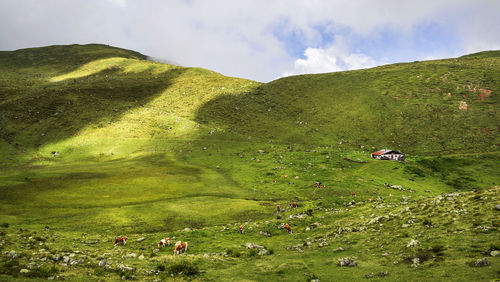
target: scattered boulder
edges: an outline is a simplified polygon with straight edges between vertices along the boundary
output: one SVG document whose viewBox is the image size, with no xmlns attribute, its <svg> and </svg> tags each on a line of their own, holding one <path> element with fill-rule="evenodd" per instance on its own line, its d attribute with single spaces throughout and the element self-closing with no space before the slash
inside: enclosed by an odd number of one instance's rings
<svg viewBox="0 0 500 282">
<path fill-rule="evenodd" d="M 338 247 L 338 248 L 333 251 L 335 252 L 341 252 L 345 250 L 343 247 Z"/>
<path fill-rule="evenodd" d="M 268 237 L 272 236 L 271 235 L 270 233 L 262 231 L 259 231 L 258 234 Z"/>
<path fill-rule="evenodd" d="M 24 269 L 24 268 L 20 270 L 20 274 L 21 273 L 25 274 L 30 272 L 30 270 L 26 269 Z"/>
<path fill-rule="evenodd" d="M 103 259 L 104 260 L 100 260 L 98 264 L 101 268 L 102 267 L 106 266 L 107 262 L 107 261 Z"/>
<path fill-rule="evenodd" d="M 247 249 L 260 249 L 265 247 L 252 243 L 247 243 L 246 246 Z"/>
<path fill-rule="evenodd" d="M 409 248 L 412 247 L 416 247 L 419 243 L 417 240 L 413 239 L 409 240 L 411 241 L 405 246 Z"/>
<path fill-rule="evenodd" d="M 318 246 L 320 247 L 324 247 L 330 245 L 325 241 L 323 241 L 319 243 Z"/>
<path fill-rule="evenodd" d="M 494 250 L 490 252 L 490 255 L 494 257 L 499 255 L 500 253 L 500 251 L 498 250 Z"/>
<path fill-rule="evenodd" d="M 52 260 L 57 261 L 59 261 L 61 259 L 61 255 L 59 254 L 55 254 L 52 256 Z"/>
<path fill-rule="evenodd" d="M 411 260 L 412 262 L 411 267 L 414 268 L 418 267 L 420 264 L 420 258 L 416 257 Z"/>
<path fill-rule="evenodd" d="M 246 246 L 247 249 L 257 249 L 259 255 L 267 255 L 271 254 L 271 252 L 267 250 L 264 246 L 257 245 L 253 243 L 247 243 Z"/>
<path fill-rule="evenodd" d="M 373 278 L 375 275 L 372 271 L 371 273 L 365 274 L 365 278 L 370 279 L 368 278 Z"/>
<path fill-rule="evenodd" d="M 147 238 L 144 237 L 140 237 L 142 238 L 139 238 L 135 241 L 137 242 L 141 242 L 145 240 Z"/>
<path fill-rule="evenodd" d="M 386 271 L 382 271 L 378 273 L 377 276 L 382 277 L 388 276 L 390 274 Z"/>
<path fill-rule="evenodd" d="M 495 209 L 500 211 L 500 204 L 496 204 L 495 207 Z"/>
<path fill-rule="evenodd" d="M 120 266 L 119 264 L 119 269 L 122 271 L 133 271 L 134 269 L 134 268 L 121 264 Z"/>
<path fill-rule="evenodd" d="M 303 249 L 303 245 L 299 245 L 301 244 L 287 247 L 287 250 L 295 250 L 301 253 L 304 252 Z"/>
<path fill-rule="evenodd" d="M 342 267 L 345 266 L 352 267 L 357 266 L 357 262 L 350 258 L 344 257 L 346 258 L 342 258 L 338 259 L 338 265 Z"/>
<path fill-rule="evenodd" d="M 127 258 L 137 258 L 138 254 L 137 256 L 137 253 L 130 253 L 125 256 Z"/>
<path fill-rule="evenodd" d="M 490 265 L 490 263 L 488 259 L 488 258 L 485 257 L 485 258 L 478 259 L 474 264 L 475 267 L 481 267 Z"/>
</svg>

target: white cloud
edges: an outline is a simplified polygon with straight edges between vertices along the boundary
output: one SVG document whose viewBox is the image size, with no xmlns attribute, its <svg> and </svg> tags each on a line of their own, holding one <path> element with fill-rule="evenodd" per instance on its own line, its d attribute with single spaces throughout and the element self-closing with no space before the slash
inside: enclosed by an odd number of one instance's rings
<svg viewBox="0 0 500 282">
<path fill-rule="evenodd" d="M 106 0 L 122 8 L 126 7 L 127 3 L 126 4 L 127 0 Z"/>
<path fill-rule="evenodd" d="M 500 48 L 500 18 L 496 15 L 500 9 L 500 0 L 424 0 L 416 1 L 382 0 L 378 1 L 366 0 L 353 1 L 349 0 L 278 0 L 274 1 L 262 0 L 214 0 L 210 1 L 198 0 L 144 0 L 138 1 L 116 0 L 44 0 L 3 0 L 0 12 L 0 50 L 6 50 L 56 44 L 91 43 L 102 43 L 135 50 L 151 56 L 177 62 L 182 65 L 205 67 L 227 75 L 244 77 L 261 81 L 268 81 L 286 72 L 327 71 L 368 67 L 380 62 L 380 57 L 392 55 L 378 50 L 364 54 L 348 44 L 341 48 L 336 38 L 341 35 L 347 40 L 353 37 L 386 42 L 383 46 L 375 44 L 373 48 L 399 47 L 400 41 L 392 42 L 380 34 L 381 30 L 391 30 L 399 34 L 412 34 L 412 28 L 419 23 L 432 22 L 446 27 L 450 32 L 459 36 L 459 40 L 449 44 L 449 53 L 454 53 L 458 50 L 475 51 Z M 275 35 L 277 27 L 284 32 L 297 32 L 302 46 L 306 46 L 306 59 L 298 59 L 289 52 L 290 48 Z M 408 56 L 409 61 L 429 56 L 435 56 L 435 53 L 420 53 L 418 58 Z M 336 39 L 333 43 L 325 42 L 324 32 Z M 412 54 L 414 46 L 405 46 L 405 54 Z M 439 38 L 431 38 L 428 40 L 444 40 Z"/>
<path fill-rule="evenodd" d="M 282 76 L 287 76 L 301 74 L 334 72 L 339 71 L 360 69 L 373 67 L 377 65 L 374 59 L 361 53 L 349 53 L 349 47 L 346 40 L 342 36 L 337 36 L 333 44 L 327 48 L 323 49 L 319 48 L 307 48 L 304 53 L 305 59 L 299 59 L 295 60 L 292 70 L 284 72 Z"/>
</svg>

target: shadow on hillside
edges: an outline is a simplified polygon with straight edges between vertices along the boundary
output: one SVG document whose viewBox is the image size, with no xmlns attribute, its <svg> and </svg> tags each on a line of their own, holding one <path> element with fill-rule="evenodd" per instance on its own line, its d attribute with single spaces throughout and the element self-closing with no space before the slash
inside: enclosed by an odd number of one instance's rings
<svg viewBox="0 0 500 282">
<path fill-rule="evenodd" d="M 174 69 L 153 75 L 150 68 L 135 72 L 126 72 L 116 68 L 107 68 L 88 75 L 57 82 L 41 81 L 26 86 L 19 85 L 19 92 L 9 93 L 9 97 L 0 104 L 0 138 L 21 151 L 26 146 L 34 146 L 35 148 L 73 136 L 85 127 L 90 126 L 102 127 L 117 120 L 126 112 L 145 105 L 160 95 L 172 84 L 172 80 L 183 74 L 184 69 Z M 15 78 L 18 83 L 23 83 L 22 79 Z M 73 69 L 78 69 L 82 65 L 76 65 Z"/>
</svg>

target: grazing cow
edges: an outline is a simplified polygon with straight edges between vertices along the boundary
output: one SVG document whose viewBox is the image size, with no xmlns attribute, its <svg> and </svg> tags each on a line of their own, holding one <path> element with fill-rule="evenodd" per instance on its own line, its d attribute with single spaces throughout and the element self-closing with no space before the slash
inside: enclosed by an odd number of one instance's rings
<svg viewBox="0 0 500 282">
<path fill-rule="evenodd" d="M 356 196 L 356 193 L 354 192 L 350 192 L 351 196 Z"/>
<path fill-rule="evenodd" d="M 123 245 L 126 245 L 126 242 L 128 238 L 126 237 L 115 237 L 115 240 L 114 245 L 117 246 L 118 244 L 123 243 Z"/>
<path fill-rule="evenodd" d="M 277 208 L 277 212 L 280 212 L 281 210 L 281 205 L 277 205 L 276 208 Z"/>
<path fill-rule="evenodd" d="M 275 178 L 273 181 L 274 184 L 278 182 L 277 181 Z"/>
<path fill-rule="evenodd" d="M 287 231 L 287 232 L 291 234 L 292 232 L 291 228 L 289 224 L 285 224 L 285 228 Z"/>
<path fill-rule="evenodd" d="M 246 228 L 242 225 L 240 225 L 239 228 L 240 233 L 243 234 L 244 234 L 244 228 Z"/>
<path fill-rule="evenodd" d="M 290 175 L 286 174 L 282 176 L 285 178 L 288 178 L 289 176 Z"/>
<path fill-rule="evenodd" d="M 295 203 L 291 203 L 289 204 L 290 208 L 297 208 L 298 205 Z"/>
<path fill-rule="evenodd" d="M 165 238 L 159 241 L 161 242 L 158 243 L 158 247 L 160 247 L 161 245 L 162 248 L 166 246 L 166 245 L 170 246 L 171 244 L 170 237 L 166 237 L 168 238 Z"/>
<path fill-rule="evenodd" d="M 186 252 L 188 248 L 188 243 L 186 242 L 177 241 L 175 244 L 174 249 L 174 254 L 179 254 L 183 252 Z"/>
<path fill-rule="evenodd" d="M 370 197 L 369 201 L 373 201 L 375 199 L 371 198 Z"/>
<path fill-rule="evenodd" d="M 314 186 L 317 188 L 321 188 L 319 187 L 323 184 L 322 183 L 318 181 L 319 182 L 315 182 Z"/>
</svg>

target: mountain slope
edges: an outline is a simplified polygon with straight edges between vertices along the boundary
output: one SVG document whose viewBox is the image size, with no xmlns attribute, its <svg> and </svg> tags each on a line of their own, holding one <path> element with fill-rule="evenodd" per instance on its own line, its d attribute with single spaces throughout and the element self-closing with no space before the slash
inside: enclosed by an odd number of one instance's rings
<svg viewBox="0 0 500 282">
<path fill-rule="evenodd" d="M 265 84 L 238 78 L 226 77 L 212 71 L 157 63 L 136 52 L 94 44 L 35 48 L 0 53 L 0 280 L 54 278 L 81 280 L 151 279 L 218 280 L 359 280 L 368 277 L 393 280 L 490 280 L 498 278 L 499 255 L 497 209 L 500 155 L 498 148 L 499 51 L 484 52 L 455 59 L 389 65 L 367 70 L 289 77 Z M 409 153 L 406 162 L 370 160 L 370 151 L 383 146 Z M 157 249 L 158 240 L 167 237 L 190 242 L 187 255 L 173 256 L 171 247 Z M 337 267 L 337 259 L 347 257 L 358 261 L 358 267 Z M 114 236 L 129 236 L 127 246 L 113 246 Z M 246 248 L 248 242 L 263 246 L 268 251 Z M 290 235 L 282 228 L 286 222 L 293 227 Z M 239 234 L 239 225 L 245 225 L 245 234 Z M 313 186 L 319 180 L 325 188 Z"/>
<path fill-rule="evenodd" d="M 411 153 L 495 151 L 499 142 L 498 122 L 500 117 L 496 108 L 499 103 L 500 77 L 500 52 L 494 51 L 453 59 L 390 65 L 364 70 L 314 75 L 306 75 L 283 78 L 261 86 L 253 92 L 243 96 L 221 96 L 200 108 L 197 119 L 204 122 L 213 122 L 232 131 L 244 133 L 255 132 L 268 138 L 275 138 L 292 142 L 305 142 L 330 144 L 342 141 L 355 145 L 363 145 L 371 149 L 389 147 Z M 234 111 L 235 106 L 241 110 Z"/>
</svg>

